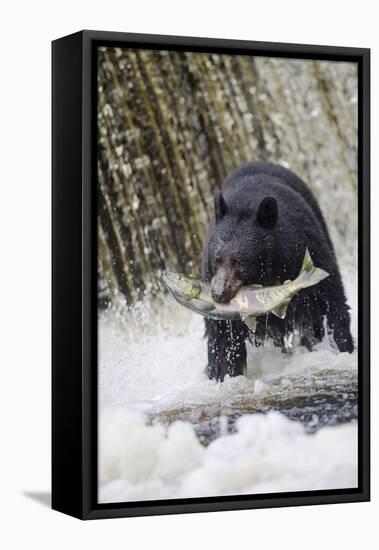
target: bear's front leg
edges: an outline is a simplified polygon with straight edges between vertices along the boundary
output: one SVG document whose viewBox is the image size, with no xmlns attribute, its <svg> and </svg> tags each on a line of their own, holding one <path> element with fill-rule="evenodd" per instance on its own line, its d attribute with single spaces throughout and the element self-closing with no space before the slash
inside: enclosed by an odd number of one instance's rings
<svg viewBox="0 0 379 550">
<path fill-rule="evenodd" d="M 352 353 L 354 350 L 354 344 L 350 329 L 350 320 L 349 307 L 342 301 L 339 303 L 330 302 L 327 314 L 328 327 L 332 330 L 334 339 L 340 352 L 347 352 Z"/>
<path fill-rule="evenodd" d="M 219 381 L 223 381 L 226 375 L 235 376 L 241 375 L 246 373 L 246 347 L 245 340 L 248 335 L 248 331 L 245 325 L 242 321 L 230 321 L 206 319 L 206 335 L 208 338 L 208 364 L 206 370 L 208 377 Z"/>
</svg>

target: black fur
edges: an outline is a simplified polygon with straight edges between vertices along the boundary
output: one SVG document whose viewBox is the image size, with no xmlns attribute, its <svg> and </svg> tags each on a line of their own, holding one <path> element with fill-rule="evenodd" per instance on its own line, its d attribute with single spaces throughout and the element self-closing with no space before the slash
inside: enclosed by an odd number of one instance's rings
<svg viewBox="0 0 379 550">
<path fill-rule="evenodd" d="M 241 285 L 256 283 L 266 285 L 280 284 L 289 279 L 294 279 L 299 273 L 307 246 L 315 265 L 327 271 L 330 276 L 314 287 L 303 290 L 292 299 L 288 308 L 286 317 L 283 321 L 272 314 L 258 319 L 257 328 L 254 338 L 258 346 L 267 336 L 285 351 L 285 339 L 296 328 L 300 330 L 303 345 L 309 349 L 324 336 L 324 316 L 340 351 L 353 351 L 353 343 L 350 331 L 350 317 L 343 286 L 335 255 L 325 222 L 316 200 L 303 181 L 290 171 L 280 166 L 265 162 L 254 162 L 238 168 L 227 177 L 222 188 L 215 196 L 215 220 L 210 224 L 203 252 L 203 278 L 210 282 L 217 273 L 217 292 L 225 286 L 225 301 Z M 233 376 L 244 373 L 246 366 L 246 353 L 245 340 L 252 336 L 243 322 L 231 322 L 206 319 L 206 334 L 208 338 L 208 376 L 222 381 L 227 373 Z"/>
</svg>

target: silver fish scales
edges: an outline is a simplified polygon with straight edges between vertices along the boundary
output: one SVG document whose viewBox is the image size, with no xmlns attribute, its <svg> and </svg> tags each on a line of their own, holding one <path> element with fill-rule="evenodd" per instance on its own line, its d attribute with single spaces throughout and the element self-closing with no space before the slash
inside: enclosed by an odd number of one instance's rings
<svg viewBox="0 0 379 550">
<path fill-rule="evenodd" d="M 327 272 L 314 266 L 308 249 L 306 249 L 302 266 L 298 277 L 292 281 L 288 281 L 281 285 L 264 287 L 257 285 L 250 285 L 241 288 L 234 298 L 228 304 L 221 304 L 213 300 L 209 284 L 196 279 L 172 272 L 163 271 L 162 278 L 166 287 L 178 303 L 191 310 L 205 317 L 228 320 L 242 319 L 252 331 L 255 331 L 257 317 L 272 313 L 282 319 L 285 317 L 288 305 L 293 296 L 303 289 L 317 284 L 330 275 Z"/>
</svg>

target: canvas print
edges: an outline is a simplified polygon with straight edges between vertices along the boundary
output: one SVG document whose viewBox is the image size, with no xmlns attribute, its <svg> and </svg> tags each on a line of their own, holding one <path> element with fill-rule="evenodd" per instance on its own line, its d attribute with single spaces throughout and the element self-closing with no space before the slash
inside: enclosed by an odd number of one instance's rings
<svg viewBox="0 0 379 550">
<path fill-rule="evenodd" d="M 109 503 L 238 495 L 252 495 L 354 488 L 358 485 L 358 368 L 357 284 L 358 264 L 357 129 L 358 80 L 356 63 L 349 62 L 106 46 L 97 48 L 97 229 L 98 309 L 98 503 Z"/>
</svg>

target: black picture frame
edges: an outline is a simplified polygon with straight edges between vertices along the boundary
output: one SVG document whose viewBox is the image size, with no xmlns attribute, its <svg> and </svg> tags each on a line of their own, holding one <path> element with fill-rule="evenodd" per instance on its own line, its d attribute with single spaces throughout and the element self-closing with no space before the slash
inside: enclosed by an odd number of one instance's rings
<svg viewBox="0 0 379 550">
<path fill-rule="evenodd" d="M 53 186 L 52 209 L 53 213 L 52 320 L 52 508 L 81 519 L 87 519 L 290 506 L 366 501 L 370 498 L 370 199 L 370 49 L 307 45 L 92 31 L 87 30 L 58 39 L 52 43 L 52 174 Z M 200 498 L 107 504 L 97 504 L 97 385 L 96 184 L 96 50 L 99 45 L 116 45 L 125 47 L 261 55 L 290 58 L 350 61 L 358 63 L 359 101 L 358 149 L 359 265 L 358 289 L 359 295 L 359 419 L 359 486 L 355 489 Z"/>
</svg>

